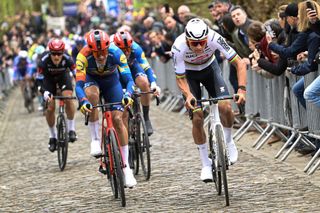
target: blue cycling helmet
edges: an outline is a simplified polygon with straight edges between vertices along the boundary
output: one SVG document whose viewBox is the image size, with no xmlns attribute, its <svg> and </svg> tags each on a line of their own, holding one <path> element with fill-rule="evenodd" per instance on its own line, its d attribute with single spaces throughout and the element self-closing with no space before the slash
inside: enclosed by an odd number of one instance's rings
<svg viewBox="0 0 320 213">
<path fill-rule="evenodd" d="M 75 41 L 75 43 L 77 46 L 80 45 L 84 46 L 86 43 L 84 38 L 82 37 L 78 37 Z"/>
</svg>

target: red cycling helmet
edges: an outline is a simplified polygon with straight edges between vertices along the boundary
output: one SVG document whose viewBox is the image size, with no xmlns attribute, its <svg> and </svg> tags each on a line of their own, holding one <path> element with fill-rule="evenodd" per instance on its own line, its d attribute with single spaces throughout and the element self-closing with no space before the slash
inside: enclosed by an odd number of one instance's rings
<svg viewBox="0 0 320 213">
<path fill-rule="evenodd" d="M 88 36 L 87 37 L 87 43 L 89 48 L 93 51 L 100 51 L 105 50 L 109 47 L 110 43 L 110 41 L 109 37 L 107 33 L 101 30 L 95 30 L 91 32 L 90 32 Z"/>
<path fill-rule="evenodd" d="M 65 49 L 65 44 L 62 40 L 58 39 L 51 39 L 49 43 L 48 44 L 49 49 L 50 51 L 59 52 L 63 52 Z"/>
<path fill-rule="evenodd" d="M 126 49 L 131 48 L 133 41 L 132 37 L 129 32 L 124 32 L 123 31 L 116 33 L 114 36 L 114 42 L 116 45 L 117 46 L 121 49 Z"/>
</svg>

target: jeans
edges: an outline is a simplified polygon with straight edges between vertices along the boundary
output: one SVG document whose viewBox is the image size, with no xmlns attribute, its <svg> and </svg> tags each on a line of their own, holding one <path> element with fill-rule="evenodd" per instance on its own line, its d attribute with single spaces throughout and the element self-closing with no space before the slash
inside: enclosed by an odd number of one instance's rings
<svg viewBox="0 0 320 213">
<path fill-rule="evenodd" d="M 305 89 L 304 94 L 304 96 L 305 100 L 311 103 L 317 105 L 315 106 L 320 107 L 320 76 L 319 76 Z"/>
<path fill-rule="evenodd" d="M 304 98 L 304 77 L 303 77 L 295 83 L 292 88 L 293 93 L 294 93 L 298 100 L 301 105 L 305 108 L 306 108 L 306 100 Z"/>
</svg>

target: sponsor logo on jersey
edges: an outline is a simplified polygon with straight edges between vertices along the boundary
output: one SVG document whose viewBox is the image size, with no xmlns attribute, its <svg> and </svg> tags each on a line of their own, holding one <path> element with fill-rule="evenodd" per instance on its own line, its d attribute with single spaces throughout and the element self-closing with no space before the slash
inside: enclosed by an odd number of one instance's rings
<svg viewBox="0 0 320 213">
<path fill-rule="evenodd" d="M 125 55 L 123 54 L 121 54 L 120 58 L 120 62 L 126 64 L 127 64 L 127 59 Z"/>
<path fill-rule="evenodd" d="M 222 37 L 219 37 L 217 41 L 226 51 L 229 51 L 230 49 L 230 47 Z"/>
</svg>

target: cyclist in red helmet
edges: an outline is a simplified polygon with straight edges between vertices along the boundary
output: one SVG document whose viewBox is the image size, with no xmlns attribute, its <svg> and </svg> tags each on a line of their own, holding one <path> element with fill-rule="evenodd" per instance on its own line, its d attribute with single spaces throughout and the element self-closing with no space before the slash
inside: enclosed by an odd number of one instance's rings
<svg viewBox="0 0 320 213">
<path fill-rule="evenodd" d="M 77 57 L 76 66 L 76 93 L 81 105 L 81 112 L 90 112 L 89 121 L 89 126 L 91 134 L 91 156 L 98 156 L 102 153 L 100 144 L 99 123 L 98 110 L 92 109 L 92 105 L 96 105 L 99 104 L 99 95 L 100 91 L 106 103 L 120 102 L 124 99 L 126 99 L 125 103 L 132 103 L 132 99 L 130 97 L 133 91 L 133 86 L 134 84 L 128 64 L 125 56 L 121 50 L 110 42 L 108 34 L 101 30 L 94 30 L 86 36 L 87 45 L 81 49 Z M 112 116 L 114 125 L 119 137 L 121 145 L 121 150 L 123 155 L 124 163 L 128 166 L 128 134 L 124 125 L 122 118 L 124 107 L 121 105 L 117 105 L 112 107 Z M 125 181 L 126 186 L 131 188 L 137 183 L 129 166 L 124 167 Z M 122 86 L 120 82 L 120 77 L 122 82 L 124 82 L 126 87 L 126 92 L 123 96 Z"/>
<path fill-rule="evenodd" d="M 160 87 L 156 83 L 156 78 L 152 69 L 145 56 L 145 54 L 140 45 L 133 41 L 132 37 L 129 32 L 122 31 L 113 35 L 112 39 L 114 44 L 120 48 L 126 55 L 131 72 L 136 85 L 140 88 L 141 91 L 146 92 L 150 90 L 155 90 L 155 95 L 159 96 L 161 91 Z M 143 113 L 149 137 L 153 133 L 153 129 L 149 117 L 149 108 L 151 99 L 150 95 L 142 95 L 141 98 L 141 103 L 143 107 Z M 127 119 L 127 115 L 126 115 L 124 119 Z"/>
<path fill-rule="evenodd" d="M 57 138 L 57 134 L 55 124 L 55 102 L 52 98 L 57 92 L 57 87 L 61 90 L 62 96 L 72 96 L 73 93 L 72 78 L 70 75 L 70 71 L 74 71 L 75 65 L 70 55 L 65 52 L 65 43 L 60 39 L 55 38 L 49 41 L 48 46 L 49 51 L 44 52 L 38 66 L 38 73 L 44 76 L 43 82 L 43 86 L 42 90 L 45 101 L 48 101 L 48 106 L 46 110 L 46 118 L 49 128 L 50 135 L 49 144 L 49 151 L 54 152 L 56 148 Z M 75 108 L 74 104 L 72 100 L 66 100 L 67 127 L 69 131 L 69 139 L 71 143 L 77 140 L 77 136 L 75 130 L 75 119 L 74 121 Z"/>
</svg>

